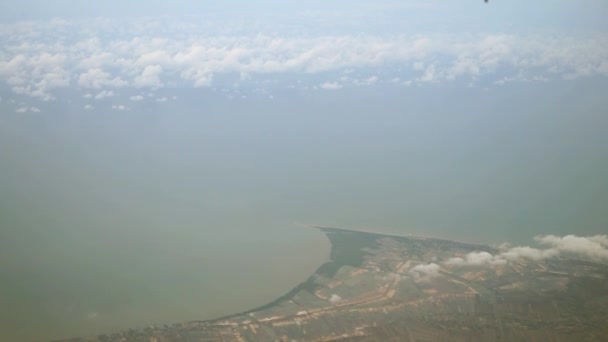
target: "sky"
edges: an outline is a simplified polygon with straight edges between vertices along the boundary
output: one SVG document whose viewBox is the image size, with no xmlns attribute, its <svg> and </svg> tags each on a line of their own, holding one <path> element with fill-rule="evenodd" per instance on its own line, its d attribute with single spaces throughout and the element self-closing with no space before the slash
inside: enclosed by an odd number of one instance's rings
<svg viewBox="0 0 608 342">
<path fill-rule="evenodd" d="M 26 0 L 17 2 L 5 2 L 0 6 L 3 20 L 13 20 L 46 19 L 57 17 L 77 17 L 155 16 L 200 15 L 212 12 L 248 13 L 255 15 L 280 12 L 287 13 L 296 13 L 304 11 L 364 12 L 389 10 L 401 16 L 412 18 L 412 13 L 439 21 L 448 22 L 466 18 L 478 23 L 489 23 L 510 22 L 517 25 L 529 26 L 533 25 L 563 27 L 576 27 L 585 26 L 600 29 L 605 28 L 606 23 L 602 19 L 606 12 L 605 2 L 598 0 L 587 0 L 576 2 L 566 0 L 548 1 L 493 1 L 485 7 L 479 5 L 480 1 L 468 0 L 459 2 L 430 0 L 426 1 L 364 1 L 360 0 L 350 1 L 340 0 L 328 2 L 324 1 L 287 1 L 265 0 L 255 2 L 230 0 L 221 2 L 180 0 L 169 3 L 160 1 L 121 1 L 113 0 L 101 2 L 85 3 L 74 0 L 56 0 L 51 2 L 39 0 Z"/>
<path fill-rule="evenodd" d="M 324 1 L 170 1 L 22 1 L 0 2 L 0 270 L 3 281 L 0 308 L 0 340 L 37 341 L 124 329 L 152 323 L 211 318 L 263 304 L 306 278 L 327 256 L 328 244 L 319 233 L 301 227 L 312 224 L 431 236 L 493 244 L 509 243 L 518 246 L 494 256 L 476 254 L 455 262 L 504 263 L 521 254 L 540 258 L 592 248 L 593 256 L 606 257 L 608 185 L 608 114 L 608 41 L 607 2 L 599 0 L 569 1 Z M 46 322 L 33 332 L 31 322 Z M 535 240 L 547 249 L 528 247 Z"/>
</svg>

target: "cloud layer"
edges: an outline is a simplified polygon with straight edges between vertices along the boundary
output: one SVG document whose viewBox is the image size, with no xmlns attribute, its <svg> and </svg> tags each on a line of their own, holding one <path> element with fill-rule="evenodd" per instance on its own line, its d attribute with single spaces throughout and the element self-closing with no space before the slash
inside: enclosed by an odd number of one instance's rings
<svg viewBox="0 0 608 342">
<path fill-rule="evenodd" d="M 485 251 L 475 251 L 467 254 L 463 257 L 453 257 L 437 263 L 419 264 L 410 269 L 409 273 L 416 281 L 429 282 L 440 274 L 441 266 L 450 267 L 491 267 L 501 265 L 506 265 L 512 262 L 523 259 L 536 261 L 540 261 L 552 258 L 565 257 L 572 257 L 595 262 L 608 263 L 608 235 L 598 235 L 587 237 L 582 237 L 573 235 L 569 235 L 562 237 L 552 235 L 535 237 L 535 241 L 542 246 L 546 246 L 546 248 L 537 248 L 526 246 L 509 247 L 505 245 L 499 247 L 502 251 L 494 255 Z"/>
<path fill-rule="evenodd" d="M 332 75 L 354 69 L 379 70 L 391 68 L 391 83 L 406 84 L 465 81 L 498 84 L 514 81 L 540 81 L 608 75 L 608 35 L 589 36 L 582 38 L 560 36 L 487 34 L 465 35 L 434 34 L 398 35 L 282 35 L 274 33 L 261 34 L 254 30 L 249 34 L 218 30 L 206 30 L 207 26 L 192 23 L 148 21 L 131 23 L 100 19 L 86 22 L 73 21 L 31 22 L 0 26 L 0 78 L 14 94 L 25 95 L 47 101 L 55 97 L 54 93 L 58 88 L 75 87 L 103 98 L 120 88 L 208 87 L 221 82 L 223 75 L 239 75 L 241 81 L 258 77 L 269 78 L 296 74 L 319 75 L 313 86 L 318 85 L 320 89 L 336 90 L 346 86 L 362 86 L 382 83 L 382 78 L 372 74 L 360 79 L 347 77 L 340 80 Z"/>
<path fill-rule="evenodd" d="M 546 236 L 539 236 L 534 239 L 540 246 L 546 246 L 546 248 L 537 248 L 526 246 L 510 247 L 512 248 L 502 247 L 503 251 L 495 255 L 489 253 L 484 251 L 480 252 L 472 252 L 463 257 L 450 258 L 443 263 L 448 266 L 476 266 L 503 265 L 519 259 L 527 259 L 537 261 L 564 256 L 567 257 L 572 257 L 599 262 L 608 262 L 608 236 L 604 235 L 599 235 L 587 237 L 581 237 L 573 235 L 569 235 L 562 237 L 551 235 Z"/>
</svg>

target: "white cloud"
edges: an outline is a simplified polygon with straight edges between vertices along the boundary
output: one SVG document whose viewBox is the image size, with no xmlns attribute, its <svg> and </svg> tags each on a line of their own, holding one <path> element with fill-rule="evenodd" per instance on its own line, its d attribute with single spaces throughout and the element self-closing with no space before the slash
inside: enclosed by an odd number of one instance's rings
<svg viewBox="0 0 608 342">
<path fill-rule="evenodd" d="M 158 102 L 162 102 L 160 103 L 168 101 L 168 98 L 166 97 L 159 97 L 158 99 L 157 97 L 155 101 Z"/>
<path fill-rule="evenodd" d="M 125 111 L 129 110 L 126 106 L 122 105 L 112 105 L 111 109 L 112 108 L 114 110 L 121 111 Z"/>
<path fill-rule="evenodd" d="M 82 108 L 85 110 L 93 110 L 95 107 L 93 105 L 87 104 Z"/>
<path fill-rule="evenodd" d="M 85 72 L 80 74 L 78 81 L 78 85 L 85 88 L 94 88 L 96 89 L 104 87 L 122 87 L 127 85 L 127 82 L 118 77 L 111 78 L 110 74 L 102 70 L 97 68 L 98 69 L 91 69 Z"/>
<path fill-rule="evenodd" d="M 590 237 L 582 237 L 571 235 L 561 237 L 550 235 L 546 236 L 536 237 L 535 240 L 542 245 L 550 246 L 550 249 L 563 253 L 572 254 L 591 259 L 608 261 L 608 236 L 604 235 L 598 235 Z"/>
<path fill-rule="evenodd" d="M 102 90 L 93 97 L 97 100 L 105 99 L 106 98 L 112 97 L 114 96 L 114 92 L 111 90 Z"/>
<path fill-rule="evenodd" d="M 29 107 L 25 106 L 23 106 L 16 109 L 15 112 L 20 113 L 24 113 L 28 112 L 33 113 L 38 113 L 42 111 L 38 108 L 33 106 Z"/>
<path fill-rule="evenodd" d="M 156 65 L 160 66 L 161 65 L 166 65 L 171 64 L 172 58 L 167 51 L 161 50 L 156 50 L 149 52 L 145 53 L 138 58 L 136 62 L 137 65 L 145 67 L 145 66 Z"/>
<path fill-rule="evenodd" d="M 146 66 L 140 75 L 136 77 L 134 83 L 136 87 L 144 87 L 157 88 L 162 86 L 160 79 L 160 75 L 164 69 L 159 65 L 150 65 Z"/>
<path fill-rule="evenodd" d="M 500 257 L 511 261 L 516 260 L 520 258 L 525 258 L 535 260 L 541 260 L 557 256 L 559 253 L 555 250 L 550 249 L 542 250 L 534 248 L 527 246 L 519 246 L 508 249 L 507 251 L 500 254 Z"/>
<path fill-rule="evenodd" d="M 527 246 L 522 246 L 510 247 L 504 244 L 499 248 L 503 251 L 494 255 L 484 251 L 478 251 L 469 253 L 464 257 L 452 257 L 442 263 L 446 265 L 458 267 L 467 266 L 484 266 L 503 265 L 509 262 L 521 259 L 528 259 L 536 261 L 559 257 L 574 257 L 597 262 L 608 262 L 608 235 L 597 235 L 589 237 L 581 237 L 573 235 L 569 235 L 562 237 L 552 235 L 535 237 L 535 240 L 542 246 L 548 246 L 548 248 L 535 248 Z"/>
<path fill-rule="evenodd" d="M 421 264 L 414 267 L 409 271 L 414 277 L 416 280 L 425 281 L 429 281 L 438 276 L 440 270 L 440 266 L 434 263 L 428 264 Z"/>
<path fill-rule="evenodd" d="M 334 90 L 341 89 L 342 87 L 342 85 L 336 82 L 325 82 L 320 85 L 321 88 L 327 90 Z"/>
<path fill-rule="evenodd" d="M 141 101 L 145 98 L 141 95 L 133 95 L 135 96 L 130 96 L 130 100 L 133 101 Z"/>
<path fill-rule="evenodd" d="M 608 235 L 594 235 L 596 236 L 587 237 L 589 240 L 597 243 L 600 244 L 600 245 L 608 248 Z"/>
<path fill-rule="evenodd" d="M 472 266 L 495 265 L 499 265 L 506 264 L 506 260 L 499 256 L 498 257 L 484 251 L 479 252 L 472 252 L 468 254 L 463 258 L 457 257 L 448 259 L 445 263 L 446 265 L 455 266 L 466 266 L 464 265 Z"/>
<path fill-rule="evenodd" d="M 379 79 L 377 76 L 372 76 L 368 78 L 363 80 L 355 80 L 354 83 L 355 85 L 362 86 L 368 86 L 376 84 Z"/>
<path fill-rule="evenodd" d="M 82 58 L 78 64 L 79 69 L 88 70 L 99 70 L 105 66 L 112 65 L 116 59 L 116 57 L 114 54 L 104 51 L 100 51 L 101 47 L 98 39 L 90 40 L 92 39 L 88 39 L 77 44 L 81 45 L 81 49 L 90 53 L 87 57 Z M 94 41 L 95 46 L 87 45 Z"/>
<path fill-rule="evenodd" d="M 335 294 L 332 294 L 329 299 L 330 303 L 335 304 L 341 301 L 342 299 L 339 295 Z"/>
<path fill-rule="evenodd" d="M 441 77 L 438 73 L 435 67 L 435 65 L 430 65 L 424 70 L 423 74 L 417 79 L 421 82 L 431 82 L 436 81 Z"/>
<path fill-rule="evenodd" d="M 246 30 L 225 30 L 208 31 L 208 27 L 192 22 L 156 22 L 152 20 L 129 23 L 101 19 L 79 22 L 30 22 L 0 27 L 0 40 L 5 42 L 0 57 L 0 77 L 15 93 L 52 101 L 55 89 L 74 85 L 86 89 L 114 89 L 120 87 L 160 88 L 168 85 L 207 87 L 223 78 L 216 75 L 233 74 L 248 82 L 268 74 L 305 74 L 347 72 L 352 76 L 362 69 L 394 67 L 405 74 L 394 74 L 408 84 L 416 83 L 488 80 L 488 84 L 501 84 L 512 80 L 543 81 L 608 75 L 608 35 L 600 34 L 578 37 L 547 35 L 512 35 L 485 33 L 467 35 L 424 33 L 413 35 L 280 35 L 248 34 Z M 377 75 L 352 82 L 356 85 L 372 85 L 378 82 Z M 319 86 L 323 89 L 339 89 L 345 82 L 327 82 Z M 47 37 L 62 32 L 70 42 L 63 44 Z M 314 83 L 301 86 L 312 86 L 320 81 L 317 77 Z M 110 30 L 121 34 L 107 35 Z"/>
<path fill-rule="evenodd" d="M 32 97 L 37 98 L 43 101 L 49 101 L 54 100 L 54 97 L 45 90 L 43 89 L 35 88 L 35 86 L 30 85 L 24 86 L 18 85 L 11 88 L 14 93 L 21 95 L 26 95 Z"/>
<path fill-rule="evenodd" d="M 47 102 L 55 98 L 51 95 L 51 91 L 57 88 L 70 86 L 70 81 L 69 72 L 67 69 L 67 57 L 63 51 L 57 52 L 41 50 L 39 44 L 35 45 L 19 40 L 20 46 L 25 50 L 11 56 L 7 56 L 6 53 L 0 54 L 0 77 L 6 78 L 6 83 L 11 86 L 14 93 L 37 98 Z"/>
</svg>

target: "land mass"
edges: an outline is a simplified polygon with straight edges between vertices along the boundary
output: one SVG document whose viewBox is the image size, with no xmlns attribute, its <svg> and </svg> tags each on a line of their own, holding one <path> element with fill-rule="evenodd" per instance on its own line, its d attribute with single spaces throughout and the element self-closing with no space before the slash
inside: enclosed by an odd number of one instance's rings
<svg viewBox="0 0 608 342">
<path fill-rule="evenodd" d="M 523 258 L 507 263 L 487 265 L 453 265 L 441 261 L 475 252 L 497 253 L 494 247 L 416 236 L 398 236 L 328 227 L 315 226 L 327 235 L 332 245 L 330 259 L 305 281 L 283 296 L 261 307 L 217 319 L 148 327 L 94 337 L 65 340 L 70 342 L 127 341 L 165 342 L 192 341 L 432 341 L 606 341 L 608 330 L 608 264 L 565 258 L 555 258 L 538 261 Z"/>
</svg>

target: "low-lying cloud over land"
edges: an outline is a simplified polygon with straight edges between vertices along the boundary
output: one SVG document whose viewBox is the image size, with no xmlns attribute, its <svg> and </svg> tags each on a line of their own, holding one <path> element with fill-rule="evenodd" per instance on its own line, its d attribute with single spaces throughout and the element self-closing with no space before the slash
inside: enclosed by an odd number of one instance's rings
<svg viewBox="0 0 608 342">
<path fill-rule="evenodd" d="M 425 281 L 429 280 L 435 277 L 439 274 L 440 266 L 434 263 L 428 264 L 421 264 L 416 266 L 410 270 L 410 272 L 416 280 Z"/>
<path fill-rule="evenodd" d="M 506 245 L 500 246 L 501 252 L 494 254 L 484 251 L 477 251 L 466 254 L 464 257 L 453 257 L 438 263 L 447 267 L 490 267 L 500 265 L 506 265 L 517 260 L 526 259 L 536 261 L 540 261 L 552 258 L 567 257 L 602 263 L 608 263 L 608 235 L 599 235 L 584 237 L 569 235 L 562 237 L 552 235 L 535 237 L 535 241 L 542 247 L 538 248 L 525 246 L 510 247 Z M 415 265 L 409 272 L 416 280 L 423 281 L 428 281 L 438 276 L 441 266 L 436 263 Z"/>
<path fill-rule="evenodd" d="M 552 235 L 535 237 L 535 241 L 542 247 L 537 248 L 526 246 L 509 247 L 503 246 L 503 251 L 494 255 L 487 252 L 473 252 L 468 254 L 464 257 L 451 258 L 443 263 L 449 266 L 467 266 L 498 265 L 507 263 L 522 258 L 538 261 L 558 257 L 570 257 L 599 262 L 608 262 L 608 236 L 604 235 L 599 235 L 587 237 L 581 237 L 573 235 L 569 235 L 562 237 Z"/>
</svg>

